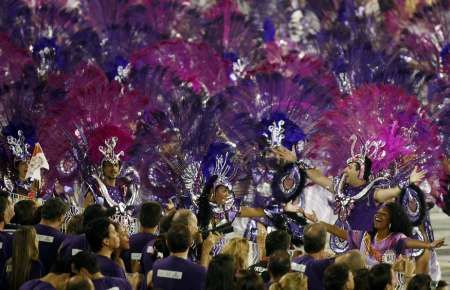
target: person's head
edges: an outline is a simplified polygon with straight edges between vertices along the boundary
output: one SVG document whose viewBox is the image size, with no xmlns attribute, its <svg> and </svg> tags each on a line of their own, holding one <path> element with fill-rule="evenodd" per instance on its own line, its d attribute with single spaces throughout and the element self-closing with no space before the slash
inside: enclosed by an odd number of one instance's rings
<svg viewBox="0 0 450 290">
<path fill-rule="evenodd" d="M 309 254 L 317 253 L 324 250 L 326 242 L 327 233 L 325 228 L 322 224 L 318 223 L 310 224 L 305 226 L 304 231 L 304 235 L 303 239 L 305 252 Z"/>
<path fill-rule="evenodd" d="M 73 216 L 72 216 L 67 224 L 66 233 L 66 234 L 75 235 L 79 235 L 83 233 L 84 232 L 83 225 L 83 214 L 78 214 Z"/>
<path fill-rule="evenodd" d="M 360 269 L 355 271 L 354 274 L 354 279 L 355 289 L 360 290 L 370 290 L 369 277 L 369 270 L 365 268 L 364 269 Z"/>
<path fill-rule="evenodd" d="M 139 215 L 139 219 L 140 223 L 143 228 L 154 228 L 158 226 L 162 216 L 162 208 L 160 204 L 156 202 L 147 202 L 142 204 Z"/>
<path fill-rule="evenodd" d="M 192 236 L 196 235 L 199 231 L 197 222 L 197 218 L 193 212 L 187 209 L 181 209 L 176 211 L 172 219 L 171 225 L 177 224 L 181 224 L 187 226 Z"/>
<path fill-rule="evenodd" d="M 436 290 L 448 290 L 448 283 L 446 281 L 442 280 L 440 280 L 437 285 Z"/>
<path fill-rule="evenodd" d="M 371 173 L 372 161 L 368 158 L 366 156 L 363 163 L 358 160 L 359 161 L 353 161 L 348 163 L 344 170 L 344 172 L 347 176 L 347 180 L 350 184 L 355 181 L 361 180 L 368 181 Z"/>
<path fill-rule="evenodd" d="M 249 243 L 247 239 L 243 238 L 233 238 L 223 247 L 222 253 L 230 255 L 234 258 L 236 263 L 236 267 L 238 271 L 241 270 L 247 269 L 248 265 L 249 253 L 250 248 L 249 247 Z"/>
<path fill-rule="evenodd" d="M 361 252 L 357 250 L 350 250 L 340 257 L 339 263 L 346 265 L 349 269 L 351 271 L 354 273 L 358 270 L 366 268 L 365 259 Z"/>
<path fill-rule="evenodd" d="M 15 213 L 11 223 L 13 223 L 21 225 L 34 225 L 35 219 L 35 212 L 37 208 L 37 204 L 32 200 L 21 200 L 14 204 L 14 211 Z"/>
<path fill-rule="evenodd" d="M 95 287 L 92 281 L 92 280 L 87 277 L 76 275 L 72 277 L 71 277 L 67 283 L 66 290 L 95 290 Z"/>
<path fill-rule="evenodd" d="M 325 270 L 324 275 L 323 281 L 325 290 L 354 290 L 354 281 L 352 272 L 348 268 L 348 267 L 342 264 L 332 264 Z M 373 289 L 378 289 L 377 287 Z"/>
<path fill-rule="evenodd" d="M 64 221 L 65 215 L 68 210 L 68 205 L 61 200 L 63 199 L 57 198 L 50 198 L 45 202 L 41 208 L 41 219 L 44 220 L 52 222 L 57 222 L 61 225 Z"/>
<path fill-rule="evenodd" d="M 211 201 L 219 205 L 224 205 L 230 193 L 230 191 L 228 187 L 224 185 L 217 185 L 213 190 L 211 197 Z"/>
<path fill-rule="evenodd" d="M 280 250 L 284 251 L 288 251 L 290 247 L 291 242 L 291 238 L 287 231 L 281 230 L 276 230 L 271 232 L 266 236 L 265 243 L 266 256 L 270 256 L 276 251 Z"/>
<path fill-rule="evenodd" d="M 102 170 L 103 176 L 109 179 L 116 179 L 120 172 L 120 163 L 112 163 L 108 161 L 104 161 L 103 163 L 102 161 Z"/>
<path fill-rule="evenodd" d="M 13 249 L 12 258 L 12 271 L 10 275 L 10 285 L 12 289 L 18 289 L 28 278 L 30 272 L 32 260 L 37 261 L 39 258 L 38 242 L 35 229 L 31 226 L 23 226 L 16 230 L 14 237 Z"/>
<path fill-rule="evenodd" d="M 407 289 L 408 290 L 431 290 L 431 284 L 432 280 L 430 276 L 427 274 L 417 274 L 408 282 Z"/>
<path fill-rule="evenodd" d="M 411 236 L 412 227 L 408 217 L 404 210 L 402 206 L 397 203 L 392 202 L 386 204 L 380 208 L 374 216 L 373 221 L 374 230 L 377 231 L 385 229 L 389 229 L 389 232 L 396 233 L 402 233 L 407 236 Z"/>
<path fill-rule="evenodd" d="M 173 224 L 167 234 L 167 244 L 169 249 L 171 253 L 180 253 L 187 252 L 191 244 L 192 240 L 191 232 L 187 226 L 182 224 Z"/>
<path fill-rule="evenodd" d="M 92 253 L 87 251 L 82 251 L 73 256 L 71 261 L 72 271 L 73 273 L 77 274 L 91 278 L 96 274 L 100 273 L 100 268 L 97 261 L 95 254 Z"/>
<path fill-rule="evenodd" d="M 128 250 L 130 249 L 129 236 L 128 231 L 120 224 L 116 222 L 113 222 L 115 229 L 119 236 L 120 244 L 119 249 L 124 250 Z"/>
<path fill-rule="evenodd" d="M 238 275 L 237 276 L 237 289 L 242 290 L 264 290 L 264 283 L 260 275 L 253 271 L 247 270 L 243 270 L 245 271 L 240 271 Z"/>
<path fill-rule="evenodd" d="M 17 172 L 17 177 L 22 178 L 20 179 L 25 179 L 27 171 L 28 171 L 29 160 L 20 160 L 16 162 L 15 161 L 15 165 Z"/>
<path fill-rule="evenodd" d="M 115 212 L 114 208 L 108 209 L 107 209 L 102 206 L 98 204 L 93 204 L 89 206 L 83 211 L 83 229 L 86 229 L 89 223 L 94 220 L 100 218 L 106 218 L 112 216 Z"/>
<path fill-rule="evenodd" d="M 206 279 L 205 290 L 222 290 L 235 289 L 235 283 L 234 279 L 236 272 L 235 262 L 233 257 L 229 255 L 224 254 L 220 254 L 213 257 L 208 267 Z"/>
<path fill-rule="evenodd" d="M 92 251 L 96 253 L 104 248 L 108 249 L 112 251 L 119 248 L 120 244 L 120 240 L 119 235 L 116 230 L 113 223 L 109 219 L 105 218 L 100 218 L 90 222 L 86 231 L 86 238 Z"/>
<path fill-rule="evenodd" d="M 2 221 L 5 225 L 10 223 L 15 213 L 14 212 L 14 206 L 11 201 L 7 196 L 1 195 L 0 198 L 0 224 Z"/>
<path fill-rule="evenodd" d="M 290 271 L 291 267 L 291 261 L 290 256 L 287 251 L 283 251 L 279 250 L 281 251 L 277 251 L 270 256 L 268 263 L 268 271 L 272 280 L 274 281 L 278 281 L 281 277 Z"/>
<path fill-rule="evenodd" d="M 369 279 L 370 289 L 379 289 L 381 290 L 394 289 L 395 284 L 394 279 L 393 271 L 390 264 L 385 263 L 381 263 L 372 267 L 369 272 Z"/>
<path fill-rule="evenodd" d="M 268 289 L 271 290 L 308 290 L 307 281 L 307 277 L 302 273 L 295 272 L 291 273 L 288 273 L 281 277 L 281 279 L 277 282 L 271 285 L 272 286 Z"/>
</svg>

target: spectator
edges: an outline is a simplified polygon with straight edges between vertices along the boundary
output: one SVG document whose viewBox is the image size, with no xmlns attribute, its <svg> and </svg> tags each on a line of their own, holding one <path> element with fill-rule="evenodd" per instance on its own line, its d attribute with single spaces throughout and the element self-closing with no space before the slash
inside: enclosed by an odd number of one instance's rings
<svg viewBox="0 0 450 290">
<path fill-rule="evenodd" d="M 11 223 L 21 225 L 34 225 L 35 219 L 35 214 L 37 207 L 36 203 L 32 200 L 24 199 L 26 200 L 21 200 L 16 203 L 15 202 L 14 209 L 15 214 L 11 222 Z"/>
<path fill-rule="evenodd" d="M 277 251 L 271 255 L 269 259 L 268 266 L 268 270 L 270 277 L 270 281 L 268 284 L 269 286 L 274 283 L 278 282 L 281 278 L 284 275 L 290 271 L 291 267 L 291 262 L 289 254 L 285 251 Z"/>
<path fill-rule="evenodd" d="M 172 226 L 167 235 L 167 243 L 171 254 L 169 257 L 156 261 L 154 264 L 152 272 L 149 272 L 149 276 L 148 281 L 152 281 L 154 288 L 161 288 L 165 290 L 174 290 L 178 289 L 193 290 L 199 290 L 204 288 L 206 273 L 206 269 L 188 260 L 188 253 L 192 240 L 191 232 L 187 226 L 179 224 L 176 224 Z"/>
<path fill-rule="evenodd" d="M 267 270 L 268 259 L 275 251 L 279 250 L 284 251 L 288 251 L 290 247 L 291 243 L 291 239 L 289 234 L 285 231 L 281 230 L 277 230 L 270 232 L 267 236 L 265 240 L 265 248 L 266 256 L 261 258 L 259 262 L 251 266 L 250 269 L 260 274 L 265 284 L 270 282 L 270 278 L 269 274 Z"/>
<path fill-rule="evenodd" d="M 79 214 L 72 216 L 69 220 L 67 224 L 66 233 L 68 235 L 82 235 L 84 231 L 83 230 L 83 214 Z"/>
<path fill-rule="evenodd" d="M 39 224 L 34 227 L 38 235 L 39 245 L 39 259 L 42 263 L 44 267 L 44 274 L 48 273 L 52 264 L 56 259 L 58 250 L 65 237 L 65 236 L 60 230 L 64 220 L 68 207 L 60 198 L 50 198 L 43 204 L 41 211 L 41 220 Z"/>
<path fill-rule="evenodd" d="M 72 261 L 72 266 L 73 272 L 77 274 L 91 279 L 94 285 L 96 290 L 114 289 L 114 288 L 122 290 L 131 290 L 132 288 L 130 284 L 126 279 L 114 277 L 107 277 L 102 274 L 99 267 L 95 254 L 86 251 L 82 251 L 73 256 Z"/>
<path fill-rule="evenodd" d="M 352 273 L 346 265 L 340 264 L 333 264 L 328 267 L 325 271 L 323 284 L 325 290 L 354 290 L 354 281 Z M 370 288 L 373 289 L 384 289 L 382 288 Z M 316 288 L 307 288 L 310 289 L 318 289 Z"/>
<path fill-rule="evenodd" d="M 13 237 L 4 231 L 6 225 L 10 223 L 11 220 L 14 215 L 14 209 L 13 205 L 11 201 L 8 197 L 4 195 L 0 195 L 0 241 L 1 245 L 0 250 L 0 284 L 5 286 L 6 280 L 6 264 L 7 260 L 11 258 L 12 254 L 13 242 Z"/>
<path fill-rule="evenodd" d="M 37 289 L 44 290 L 49 290 L 64 289 L 67 281 L 70 276 L 70 267 L 61 260 L 57 260 L 53 265 L 49 273 L 40 279 L 36 279 L 28 281 L 20 287 L 20 290 L 33 290 Z"/>
<path fill-rule="evenodd" d="M 43 276 L 44 269 L 42 264 L 39 260 L 38 242 L 35 229 L 30 226 L 23 226 L 16 231 L 14 235 L 13 251 L 12 258 L 9 260 L 7 268 L 7 273 L 9 277 L 9 289 L 16 290 L 25 282 L 32 279 L 37 279 Z"/>
<path fill-rule="evenodd" d="M 269 289 L 272 290 L 308 290 L 307 285 L 307 277 L 302 273 L 286 273 L 280 280 L 280 281 L 275 283 L 271 285 Z"/>
<path fill-rule="evenodd" d="M 371 268 L 369 272 L 369 279 L 370 289 L 375 289 L 386 290 L 395 289 L 394 286 L 395 286 L 394 277 L 393 271 L 390 264 L 384 263 L 380 263 Z"/>
<path fill-rule="evenodd" d="M 354 278 L 355 290 L 370 290 L 369 277 L 369 270 L 367 269 L 360 269 L 354 272 Z"/>
<path fill-rule="evenodd" d="M 410 280 L 407 286 L 407 290 L 431 290 L 431 284 L 432 280 L 430 276 L 427 274 L 417 274 Z"/>
<path fill-rule="evenodd" d="M 73 277 L 69 279 L 66 290 L 96 290 L 94 286 L 92 281 L 89 278 L 76 275 L 78 276 L 73 276 Z"/>
<path fill-rule="evenodd" d="M 437 285 L 436 290 L 448 290 L 448 283 L 446 281 L 442 280 L 440 280 Z"/>
<path fill-rule="evenodd" d="M 263 290 L 265 289 L 263 281 L 261 277 L 256 272 L 248 270 L 243 270 L 245 271 L 240 271 L 237 278 L 237 289 L 240 290 Z"/>
<path fill-rule="evenodd" d="M 128 232 L 123 226 L 116 222 L 113 222 L 115 229 L 118 234 L 119 238 L 119 247 L 112 252 L 111 259 L 114 260 L 126 273 L 126 269 L 125 264 L 122 258 L 122 253 L 129 250 L 130 249 L 129 238 Z"/>
<path fill-rule="evenodd" d="M 156 202 L 147 202 L 142 204 L 139 214 L 140 228 L 140 232 L 135 234 L 131 235 L 129 242 L 130 249 L 122 253 L 122 258 L 125 264 L 127 272 L 141 272 L 140 262 L 144 248 L 150 241 L 156 239 L 157 235 L 158 226 L 162 216 L 162 208 L 160 204 Z"/>
<path fill-rule="evenodd" d="M 249 243 L 247 239 L 243 238 L 232 238 L 224 247 L 222 251 L 223 254 L 227 254 L 231 256 L 235 259 L 236 267 L 237 271 L 244 270 L 248 268 L 249 254 Z"/>
<path fill-rule="evenodd" d="M 89 223 L 86 233 L 86 238 L 89 244 L 90 249 L 94 252 L 101 271 L 103 275 L 108 276 L 122 278 L 126 279 L 125 271 L 111 259 L 112 254 L 120 245 L 120 240 L 119 235 L 116 230 L 113 223 L 108 218 L 100 218 Z"/>
<path fill-rule="evenodd" d="M 205 290 L 236 290 L 235 277 L 236 271 L 234 258 L 232 256 L 224 254 L 220 254 L 214 257 L 213 257 L 209 265 L 206 277 L 206 283 Z"/>
</svg>

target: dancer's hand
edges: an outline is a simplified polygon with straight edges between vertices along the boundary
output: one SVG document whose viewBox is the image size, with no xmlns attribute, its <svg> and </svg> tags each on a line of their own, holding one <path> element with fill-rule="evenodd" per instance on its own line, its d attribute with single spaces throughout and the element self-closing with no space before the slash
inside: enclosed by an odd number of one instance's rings
<svg viewBox="0 0 450 290">
<path fill-rule="evenodd" d="M 313 209 L 312 213 L 309 213 L 303 212 L 304 217 L 310 221 L 314 223 L 320 222 L 319 221 L 319 220 L 314 210 Z"/>
<path fill-rule="evenodd" d="M 417 185 L 421 183 L 425 177 L 426 171 L 419 170 L 417 166 L 416 165 L 411 173 L 409 178 L 410 184 L 415 184 Z"/>
<path fill-rule="evenodd" d="M 291 150 L 290 150 L 283 146 L 279 146 L 272 149 L 272 151 L 277 157 L 278 158 L 287 162 L 293 163 L 297 161 L 297 158 L 295 150 L 295 145 L 294 145 Z"/>
<path fill-rule="evenodd" d="M 431 249 L 438 248 L 443 247 L 441 246 L 445 246 L 445 239 L 443 238 L 436 240 L 431 243 L 430 246 Z"/>
<path fill-rule="evenodd" d="M 285 203 L 284 210 L 286 212 L 300 213 L 304 210 L 302 208 L 297 205 L 295 205 L 294 206 L 293 201 L 291 201 L 286 204 Z"/>
<path fill-rule="evenodd" d="M 211 251 L 215 244 L 217 244 L 219 241 L 223 236 L 222 234 L 210 232 L 208 236 L 203 242 L 203 243 L 202 247 L 204 251 L 205 249 L 209 252 Z"/>
</svg>

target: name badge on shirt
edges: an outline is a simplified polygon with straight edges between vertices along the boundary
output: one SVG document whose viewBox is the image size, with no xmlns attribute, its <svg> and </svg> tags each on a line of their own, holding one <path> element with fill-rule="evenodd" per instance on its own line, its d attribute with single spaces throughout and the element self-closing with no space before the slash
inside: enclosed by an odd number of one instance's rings
<svg viewBox="0 0 450 290">
<path fill-rule="evenodd" d="M 37 237 L 38 237 L 38 241 L 43 242 L 49 243 L 53 243 L 54 239 L 54 237 L 52 236 L 42 235 L 38 234 Z"/>
<path fill-rule="evenodd" d="M 182 275 L 183 273 L 178 271 L 174 271 L 168 270 L 158 269 L 157 273 L 157 277 L 160 277 L 164 278 L 180 280 L 182 279 Z"/>
<path fill-rule="evenodd" d="M 3 247 L 3 242 L 0 242 L 0 249 L 4 248 Z"/>
<path fill-rule="evenodd" d="M 306 265 L 295 263 L 291 263 L 291 270 L 294 271 L 304 273 L 306 269 Z"/>
<path fill-rule="evenodd" d="M 150 254 L 153 254 L 154 253 L 154 249 L 153 246 L 149 246 L 148 245 L 147 250 L 146 252 Z"/>
<path fill-rule="evenodd" d="M 83 250 L 74 248 L 73 250 L 72 248 L 72 256 L 73 256 L 82 251 Z"/>
<path fill-rule="evenodd" d="M 111 287 L 113 288 L 109 288 L 106 290 L 120 290 L 119 287 Z"/>
<path fill-rule="evenodd" d="M 131 253 L 131 259 L 134 260 L 140 260 L 142 255 L 141 253 Z"/>
</svg>

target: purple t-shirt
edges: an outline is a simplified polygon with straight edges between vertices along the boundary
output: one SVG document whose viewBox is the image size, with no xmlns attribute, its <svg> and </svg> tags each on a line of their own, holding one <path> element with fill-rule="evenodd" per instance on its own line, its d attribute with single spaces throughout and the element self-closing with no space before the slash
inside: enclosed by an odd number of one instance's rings
<svg viewBox="0 0 450 290">
<path fill-rule="evenodd" d="M 188 260 L 173 256 L 169 256 L 169 257 L 159 260 L 154 263 L 152 281 L 154 288 L 158 288 L 166 290 L 177 290 L 181 289 L 186 290 L 202 290 L 204 287 L 206 276 L 206 269 L 203 267 Z"/>
<path fill-rule="evenodd" d="M 13 236 L 12 236 L 5 232 L 0 232 L 0 285 L 4 285 L 6 277 L 6 263 L 8 259 L 12 257 Z"/>
<path fill-rule="evenodd" d="M 50 270 L 51 267 L 56 259 L 58 250 L 61 244 L 65 240 L 65 235 L 60 231 L 46 225 L 38 224 L 35 228 L 39 242 L 39 258 L 42 263 L 44 267 L 44 274 L 47 274 Z"/>
<path fill-rule="evenodd" d="M 119 290 L 131 290 L 132 288 L 129 282 L 125 279 L 118 278 L 114 277 L 105 277 L 93 280 L 92 281 L 96 290 L 108 290 L 112 289 Z"/>
<path fill-rule="evenodd" d="M 36 280 L 32 280 L 28 281 L 22 285 L 19 289 L 20 290 L 57 290 L 52 285 L 46 282 L 44 282 L 38 279 L 34 279 Z"/>
<path fill-rule="evenodd" d="M 156 240 L 154 239 L 150 241 L 144 246 L 144 247 L 141 253 L 141 262 L 140 260 L 141 266 L 141 273 L 145 274 L 152 270 L 154 262 L 156 261 L 155 254 L 156 249 L 154 247 L 154 243 Z M 162 258 L 164 257 L 159 257 Z"/>
<path fill-rule="evenodd" d="M 121 256 L 125 264 L 126 270 L 127 272 L 131 272 L 131 261 L 140 261 L 141 259 L 143 250 L 148 243 L 156 238 L 156 235 L 145 233 L 138 233 L 133 235 L 132 235 L 129 240 L 130 245 L 130 249 L 126 251 L 123 251 L 122 255 Z"/>
<path fill-rule="evenodd" d="M 60 247 L 59 252 L 59 257 L 61 257 L 64 261 L 68 261 L 70 260 L 72 256 L 76 255 L 78 252 L 83 251 L 89 251 L 89 246 L 85 234 L 80 234 L 82 235 L 72 235 L 66 236 Z"/>
<path fill-rule="evenodd" d="M 316 260 L 311 256 L 307 255 L 297 257 L 292 260 L 292 270 L 304 273 L 308 278 L 308 289 L 316 289 L 318 290 L 323 289 L 323 277 L 325 269 L 330 265 L 334 263 L 335 258 L 330 258 L 326 259 Z"/>
<path fill-rule="evenodd" d="M 121 278 L 126 279 L 126 275 L 124 269 L 123 269 L 111 259 L 100 255 L 96 255 L 96 258 L 100 268 L 101 273 L 105 276 Z"/>
</svg>

